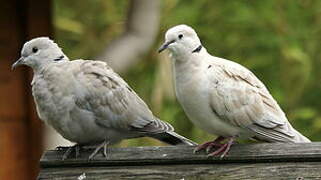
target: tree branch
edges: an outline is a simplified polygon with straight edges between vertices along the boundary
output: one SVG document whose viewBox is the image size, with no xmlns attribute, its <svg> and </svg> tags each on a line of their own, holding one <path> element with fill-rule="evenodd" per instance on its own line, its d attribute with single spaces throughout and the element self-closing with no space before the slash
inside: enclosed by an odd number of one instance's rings
<svg viewBox="0 0 321 180">
<path fill-rule="evenodd" d="M 96 58 L 100 60 L 105 60 L 115 71 L 120 72 L 125 72 L 129 67 L 138 62 L 140 56 L 147 52 L 154 41 L 158 32 L 159 27 L 160 15 L 160 0 L 131 0 L 130 5 L 128 11 L 127 19 L 124 33 L 122 34 L 107 45 L 107 47 L 102 54 Z"/>
</svg>

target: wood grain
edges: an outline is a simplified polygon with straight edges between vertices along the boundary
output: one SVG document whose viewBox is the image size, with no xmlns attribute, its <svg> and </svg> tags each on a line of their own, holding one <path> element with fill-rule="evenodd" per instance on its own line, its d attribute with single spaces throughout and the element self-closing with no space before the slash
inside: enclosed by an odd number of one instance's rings
<svg viewBox="0 0 321 180">
<path fill-rule="evenodd" d="M 208 158 L 204 152 L 193 154 L 193 147 L 189 146 L 177 146 L 155 147 L 143 147 L 121 148 L 110 148 L 108 152 L 108 159 L 103 158 L 101 154 L 98 154 L 94 160 L 88 162 L 87 157 L 93 149 L 82 150 L 81 155 L 78 159 L 71 158 L 61 162 L 61 158 L 64 151 L 47 151 L 41 159 L 40 163 L 41 167 L 64 166 L 105 166 L 126 165 L 171 164 L 182 164 L 191 163 L 195 164 L 208 163 L 225 163 L 240 162 L 244 163 L 271 162 L 310 162 L 321 161 L 321 143 L 286 144 L 278 143 L 244 144 L 239 144 L 233 145 L 229 154 L 223 159 L 217 157 L 213 158 Z"/>
<path fill-rule="evenodd" d="M 316 179 L 321 178 L 321 142 L 316 142 L 312 143 L 292 144 L 273 143 L 249 144 L 239 144 L 233 145 L 229 154 L 224 159 L 216 158 L 208 158 L 204 152 L 193 154 L 193 147 L 183 146 L 151 147 L 109 148 L 107 159 L 98 154 L 94 160 L 88 161 L 87 158 L 92 149 L 82 149 L 81 155 L 78 159 L 72 158 L 62 161 L 61 158 L 64 150 L 49 151 L 44 154 L 40 162 L 42 169 L 38 179 L 51 179 L 55 178 L 62 179 L 74 179 L 85 173 L 86 179 L 264 179 L 268 178 L 273 179 Z"/>
<path fill-rule="evenodd" d="M 82 175 L 87 176 L 85 180 L 94 179 L 136 179 L 134 180 L 143 179 L 160 179 L 193 180 L 198 180 L 227 179 L 231 180 L 248 179 L 290 179 L 294 180 L 299 179 L 321 179 L 321 164 L 316 162 L 298 162 L 296 163 L 268 163 L 246 164 L 242 163 L 220 164 L 198 164 L 176 165 L 169 165 L 163 166 L 159 165 L 141 166 L 129 166 L 97 167 L 64 168 L 54 168 L 44 169 L 38 179 L 76 179 Z"/>
</svg>

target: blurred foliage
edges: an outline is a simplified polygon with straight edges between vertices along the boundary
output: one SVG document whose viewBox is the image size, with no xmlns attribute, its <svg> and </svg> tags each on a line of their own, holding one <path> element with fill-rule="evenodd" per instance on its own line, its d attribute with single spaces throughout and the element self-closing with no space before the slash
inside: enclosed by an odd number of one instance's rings
<svg viewBox="0 0 321 180">
<path fill-rule="evenodd" d="M 188 24 L 195 28 L 204 45 L 211 54 L 238 62 L 250 69 L 263 81 L 286 113 L 289 119 L 295 128 L 314 141 L 321 140 L 321 71 L 317 69 L 321 66 L 321 55 L 320 51 L 321 39 L 321 1 L 313 0 L 287 0 L 283 1 L 271 0 L 250 1 L 246 0 L 232 1 L 221 0 L 217 1 L 205 0 L 163 0 L 162 6 L 161 29 L 156 43 L 146 55 L 142 61 L 122 76 L 145 101 L 151 108 L 156 116 L 169 122 L 175 127 L 176 131 L 200 143 L 213 137 L 193 126 L 187 118 L 180 106 L 171 93 L 166 92 L 173 87 L 167 84 L 170 79 L 162 76 L 168 76 L 160 67 L 169 59 L 157 54 L 156 50 L 163 40 L 164 34 L 168 28 L 178 24 Z M 57 41 L 71 59 L 80 58 L 93 58 L 115 37 L 122 32 L 129 1 L 105 0 L 78 1 L 74 0 L 65 1 L 57 0 L 54 3 L 54 24 Z M 146 138 L 126 141 L 122 145 L 153 145 L 158 144 L 158 142 Z"/>
</svg>

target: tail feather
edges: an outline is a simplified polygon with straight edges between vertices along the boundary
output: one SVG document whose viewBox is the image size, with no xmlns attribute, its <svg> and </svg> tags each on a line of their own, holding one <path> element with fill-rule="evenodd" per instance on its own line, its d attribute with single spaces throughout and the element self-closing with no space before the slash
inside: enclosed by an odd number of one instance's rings
<svg viewBox="0 0 321 180">
<path fill-rule="evenodd" d="M 170 132 L 164 132 L 153 134 L 148 135 L 153 138 L 157 139 L 165 143 L 172 145 L 186 145 L 193 146 L 198 144 L 194 142 L 193 141 L 186 138 L 172 131 L 168 131 Z"/>
<path fill-rule="evenodd" d="M 298 130 L 292 129 L 294 130 L 296 134 L 296 138 L 295 142 L 300 143 L 308 143 L 312 141 L 310 140 L 306 137 L 297 131 Z"/>
<path fill-rule="evenodd" d="M 255 126 L 251 127 L 251 130 L 255 132 L 256 135 L 253 137 L 252 138 L 260 141 L 271 142 L 276 142 L 289 143 L 287 142 L 294 143 L 306 143 L 311 142 L 311 141 L 292 127 L 290 123 L 284 124 L 286 125 L 276 127 L 271 129 L 262 127 L 263 126 Z M 286 129 L 286 130 L 283 129 L 287 128 Z"/>
</svg>

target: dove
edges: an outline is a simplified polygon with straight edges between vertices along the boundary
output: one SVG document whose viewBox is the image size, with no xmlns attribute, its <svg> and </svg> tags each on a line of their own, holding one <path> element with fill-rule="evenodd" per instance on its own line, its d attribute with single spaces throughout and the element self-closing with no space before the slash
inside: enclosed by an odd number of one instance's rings
<svg viewBox="0 0 321 180">
<path fill-rule="evenodd" d="M 107 146 L 113 144 L 117 143 L 124 139 L 134 138 L 146 136 L 157 139 L 171 145 L 195 145 L 196 143 L 174 132 L 174 128 L 169 124 L 155 117 L 149 108 L 145 103 L 123 79 L 108 66 L 106 62 L 79 59 L 70 61 L 67 57 L 55 42 L 46 37 L 39 37 L 26 42 L 23 46 L 21 53 L 21 58 L 15 62 L 12 66 L 12 69 L 20 65 L 26 65 L 33 69 L 32 91 L 38 115 L 45 123 L 51 126 L 61 135 L 66 139 L 77 144 L 67 149 L 62 158 L 66 159 L 72 151 L 76 150 L 76 158 L 79 154 L 79 148 L 85 146 L 90 146 L 95 145 L 97 147 L 89 157 L 90 160 L 103 148 L 103 155 L 107 158 Z"/>
<path fill-rule="evenodd" d="M 222 158 L 229 152 L 230 148 L 237 138 L 250 139 L 266 142 L 305 143 L 311 141 L 294 129 L 289 122 L 285 114 L 264 85 L 252 72 L 245 67 L 232 61 L 213 56 L 207 52 L 206 48 L 202 44 L 195 30 L 189 26 L 183 24 L 172 27 L 165 33 L 165 41 L 158 51 L 159 53 L 167 49 L 169 50 L 172 62 L 175 88 L 177 98 L 188 118 L 197 126 L 207 132 L 219 136 L 215 140 L 204 143 L 198 146 L 194 151 L 195 152 L 205 149 L 209 153 L 208 156 L 214 156 L 218 155 Z M 213 148 L 216 151 L 212 152 Z"/>
</svg>

